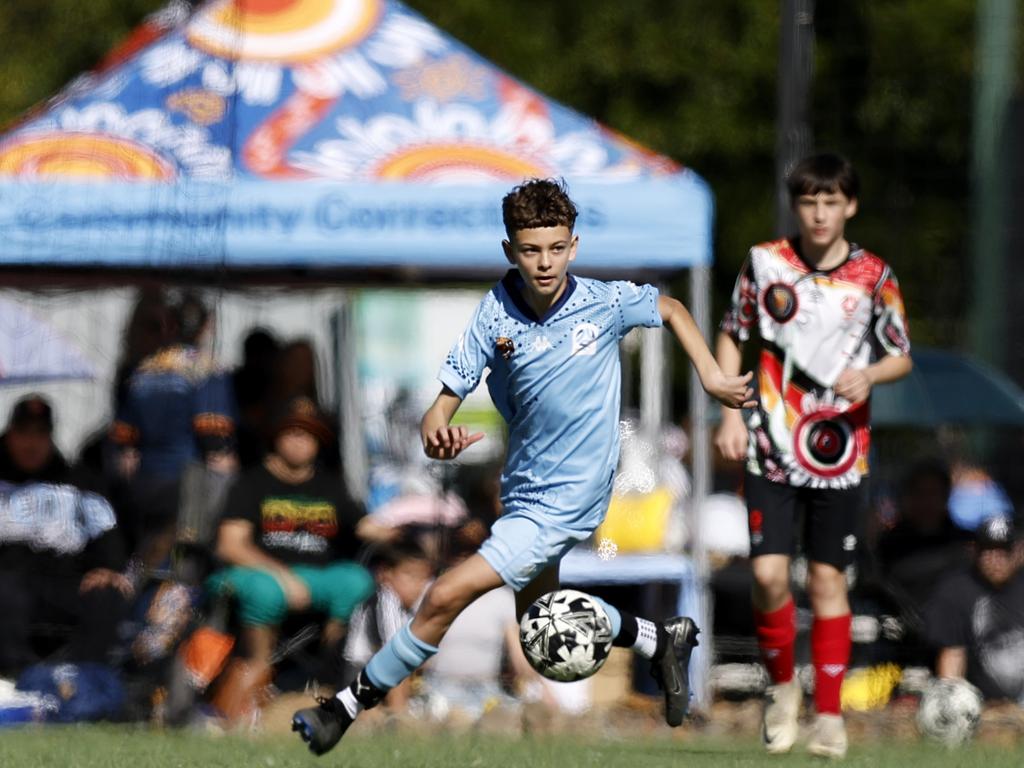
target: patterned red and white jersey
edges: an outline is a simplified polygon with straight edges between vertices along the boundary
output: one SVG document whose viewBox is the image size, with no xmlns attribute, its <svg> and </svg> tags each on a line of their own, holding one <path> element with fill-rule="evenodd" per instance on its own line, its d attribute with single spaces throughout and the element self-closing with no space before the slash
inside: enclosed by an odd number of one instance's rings
<svg viewBox="0 0 1024 768">
<path fill-rule="evenodd" d="M 788 238 L 753 246 L 736 283 L 731 305 L 719 327 L 739 343 L 748 341 L 755 327 L 760 337 L 761 350 L 757 382 L 759 405 L 749 420 L 750 438 L 748 470 L 775 482 L 821 488 L 855 487 L 868 472 L 870 425 L 869 402 L 854 404 L 834 393 L 833 386 L 845 368 L 862 369 L 885 355 L 910 355 L 910 341 L 902 296 L 891 268 L 879 257 L 851 243 L 849 258 L 833 270 L 818 270 L 806 264 Z"/>
</svg>

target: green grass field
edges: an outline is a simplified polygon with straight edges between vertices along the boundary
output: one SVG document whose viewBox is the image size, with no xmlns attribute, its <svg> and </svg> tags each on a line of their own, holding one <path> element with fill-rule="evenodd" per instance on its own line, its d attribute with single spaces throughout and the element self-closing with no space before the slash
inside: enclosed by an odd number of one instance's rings
<svg viewBox="0 0 1024 768">
<path fill-rule="evenodd" d="M 296 741 L 282 737 L 265 738 L 215 737 L 185 732 L 160 732 L 124 727 L 52 727 L 0 730 L 0 767 L 15 768 L 288 768 L 292 766 L 344 766 L 348 768 L 448 768 L 453 765 L 474 768 L 579 768 L 623 766 L 630 768 L 682 768 L 774 765 L 826 765 L 823 761 L 797 752 L 785 757 L 768 759 L 753 742 L 733 743 L 696 738 L 688 740 L 652 739 L 634 743 L 602 741 L 575 741 L 570 738 L 505 740 L 470 736 L 423 739 L 382 734 L 350 740 L 325 757 L 316 759 Z M 930 745 L 880 744 L 854 747 L 842 766 L 873 768 L 949 768 L 964 766 L 1006 768 L 1024 766 L 1024 751 L 977 745 L 954 752 Z"/>
</svg>

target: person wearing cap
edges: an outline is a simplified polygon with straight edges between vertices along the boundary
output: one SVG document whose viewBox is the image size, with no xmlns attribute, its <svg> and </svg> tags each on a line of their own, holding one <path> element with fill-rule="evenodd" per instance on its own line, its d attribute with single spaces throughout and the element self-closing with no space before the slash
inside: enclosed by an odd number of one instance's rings
<svg viewBox="0 0 1024 768">
<path fill-rule="evenodd" d="M 29 395 L 18 401 L 12 409 L 8 425 L 0 440 L 0 478 L 9 482 L 23 482 L 27 480 L 61 481 L 65 479 L 70 471 L 70 467 L 52 440 L 53 424 L 52 408 L 45 398 L 39 395 Z"/>
<path fill-rule="evenodd" d="M 63 658 L 73 661 L 103 662 L 116 641 L 118 621 L 127 614 L 133 587 L 122 571 L 125 565 L 124 548 L 112 507 L 87 478 L 70 467 L 53 441 L 54 418 L 50 402 L 35 393 L 16 402 L 5 430 L 0 437 L 0 586 L 0 677 L 14 675 L 49 651 L 61 650 Z M 62 628 L 60 634 L 38 631 L 43 625 Z"/>
<path fill-rule="evenodd" d="M 212 594 L 233 596 L 243 629 L 244 650 L 250 662 L 268 667 L 279 626 L 288 613 L 312 608 L 328 615 L 322 638 L 326 655 L 335 652 L 354 609 L 375 591 L 372 574 L 354 561 L 362 540 L 379 534 L 358 503 L 348 496 L 341 474 L 320 469 L 317 460 L 322 446 L 333 439 L 332 432 L 310 398 L 300 397 L 290 400 L 275 423 L 273 445 L 262 464 L 242 474 L 230 490 L 218 532 L 216 554 L 226 567 L 212 575 L 206 584 Z"/>
<path fill-rule="evenodd" d="M 981 522 L 975 532 L 971 566 L 953 574 L 940 584 L 924 611 L 928 636 L 937 653 L 936 673 L 939 677 L 965 679 L 977 687 L 987 700 L 1009 700 L 1024 704 L 1024 569 L 1024 547 L 1018 539 L 1013 519 L 996 515 Z"/>
</svg>

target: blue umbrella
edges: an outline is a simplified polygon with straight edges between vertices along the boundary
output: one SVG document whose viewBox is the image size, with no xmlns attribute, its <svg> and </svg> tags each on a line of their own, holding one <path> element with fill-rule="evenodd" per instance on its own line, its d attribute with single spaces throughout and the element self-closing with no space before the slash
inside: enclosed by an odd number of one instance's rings
<svg viewBox="0 0 1024 768">
<path fill-rule="evenodd" d="M 910 375 L 896 383 L 880 385 L 872 390 L 872 426 L 877 427 L 936 427 L 942 425 L 1024 427 L 1024 391 L 1003 373 L 977 360 L 950 351 L 923 347 L 913 347 L 914 369 Z"/>
</svg>

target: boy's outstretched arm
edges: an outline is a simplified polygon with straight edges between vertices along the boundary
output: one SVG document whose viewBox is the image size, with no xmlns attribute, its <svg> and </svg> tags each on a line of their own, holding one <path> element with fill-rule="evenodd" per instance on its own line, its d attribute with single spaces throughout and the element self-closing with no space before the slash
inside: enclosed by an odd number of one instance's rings
<svg viewBox="0 0 1024 768">
<path fill-rule="evenodd" d="M 725 406 L 732 408 L 752 407 L 757 404 L 753 399 L 753 391 L 749 385 L 753 374 L 749 372 L 742 376 L 725 374 L 716 361 L 688 310 L 682 303 L 672 297 L 658 296 L 658 310 L 664 325 L 670 328 L 695 366 L 702 385 L 707 392 Z"/>
<path fill-rule="evenodd" d="M 463 401 L 449 387 L 444 387 L 421 420 L 421 436 L 425 452 L 428 457 L 436 459 L 451 459 L 456 457 L 466 448 L 484 437 L 482 432 L 470 435 L 464 426 L 451 427 L 449 423 Z"/>
</svg>

